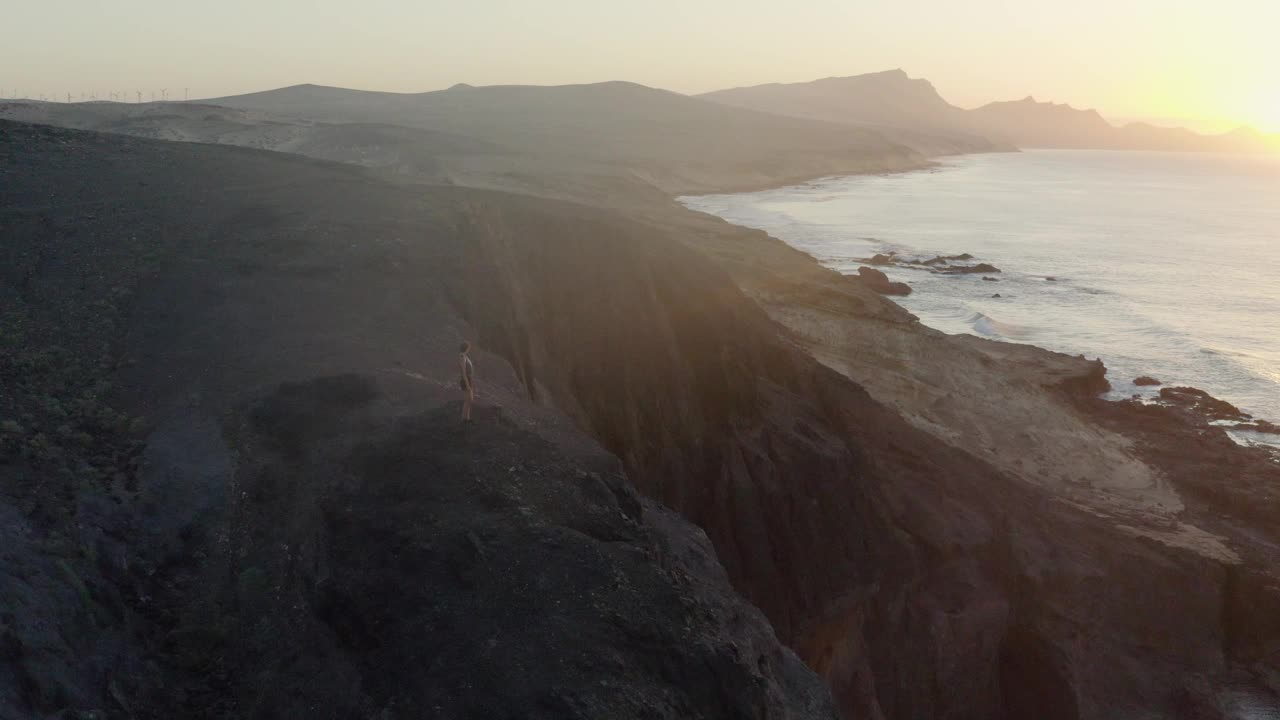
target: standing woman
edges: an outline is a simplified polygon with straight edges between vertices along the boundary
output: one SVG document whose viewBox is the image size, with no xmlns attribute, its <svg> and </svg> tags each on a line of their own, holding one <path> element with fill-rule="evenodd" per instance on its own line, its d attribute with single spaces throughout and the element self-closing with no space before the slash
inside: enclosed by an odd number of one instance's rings
<svg viewBox="0 0 1280 720">
<path fill-rule="evenodd" d="M 471 347 L 470 342 L 463 342 L 460 347 L 459 365 L 460 373 L 460 386 L 464 393 L 462 409 L 462 420 L 470 423 L 472 406 L 475 398 L 474 373 L 474 366 L 468 354 Z"/>
</svg>

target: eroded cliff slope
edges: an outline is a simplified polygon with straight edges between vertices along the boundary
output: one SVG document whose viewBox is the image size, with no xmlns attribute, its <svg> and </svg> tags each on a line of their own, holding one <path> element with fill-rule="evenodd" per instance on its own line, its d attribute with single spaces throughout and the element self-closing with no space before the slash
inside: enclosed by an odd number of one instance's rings
<svg viewBox="0 0 1280 720">
<path fill-rule="evenodd" d="M 1174 485 L 1189 475 L 1160 452 L 1185 445 L 1180 433 L 1216 438 L 1222 432 L 1169 421 L 1145 434 L 1126 423 L 1101 421 L 1092 397 L 1106 384 L 1099 364 L 1036 350 L 948 337 L 922 327 L 905 312 L 762 234 L 673 216 L 624 230 L 578 233 L 535 211 L 509 206 L 478 208 L 469 230 L 470 272 L 456 282 L 465 311 L 488 345 L 513 358 L 530 390 L 566 409 L 626 462 L 640 487 L 705 527 L 736 584 L 768 614 L 781 636 L 828 679 L 850 717 L 980 718 L 1228 715 L 1227 683 L 1243 673 L 1246 685 L 1265 696 L 1274 682 L 1275 658 L 1255 648 L 1244 654 L 1230 641 L 1243 625 L 1274 639 L 1269 616 L 1280 597 L 1272 571 L 1274 552 L 1268 524 L 1237 533 L 1209 517 L 1230 507 L 1189 503 Z M 1279 472 L 1269 457 L 1233 446 L 1224 436 L 1201 461 L 1237 469 L 1223 482 L 1264 501 Z"/>
<path fill-rule="evenodd" d="M 469 330 L 451 303 L 445 281 L 458 273 L 467 207 L 479 200 L 502 204 L 502 196 L 446 189 L 406 191 L 351 168 L 273 154 L 0 123 L 0 312 L 0 382 L 0 716 L 7 718 L 174 718 L 663 717 L 835 718 L 830 691 L 775 635 L 763 615 L 734 593 L 704 533 L 632 489 L 617 461 L 555 411 L 530 404 L 516 375 L 496 354 L 479 353 L 484 407 L 471 427 L 458 422 L 456 346 Z"/>
</svg>

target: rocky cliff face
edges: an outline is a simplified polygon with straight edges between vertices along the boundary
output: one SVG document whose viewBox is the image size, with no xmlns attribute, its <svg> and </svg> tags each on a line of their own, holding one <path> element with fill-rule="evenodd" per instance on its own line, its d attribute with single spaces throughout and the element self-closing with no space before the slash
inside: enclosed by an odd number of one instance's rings
<svg viewBox="0 0 1280 720">
<path fill-rule="evenodd" d="M 1256 608 L 1277 606 L 1268 561 L 1242 561 L 1244 547 L 1271 558 L 1270 544 L 1208 523 L 1183 500 L 1177 467 L 1154 456 L 1181 441 L 1160 432 L 1139 437 L 1131 425 L 1099 423 L 1092 397 L 1105 383 L 1099 364 L 1026 348 L 951 339 L 923 328 L 904 312 L 777 246 L 762 234 L 684 225 L 687 249 L 650 224 L 630 227 L 566 226 L 532 210 L 478 207 L 467 223 L 468 273 L 458 278 L 456 297 L 486 343 L 514 360 L 530 392 L 565 409 L 624 460 L 640 487 L 705 527 L 734 582 L 767 613 L 782 637 L 830 681 L 849 717 L 992 718 L 1229 717 L 1223 686 L 1246 667 L 1249 686 L 1266 696 L 1269 660 L 1233 649 L 1241 624 L 1270 634 Z M 1251 469 L 1230 482 L 1260 488 L 1277 480 L 1277 467 L 1264 457 L 1220 444 L 1216 460 Z M 856 338 L 857 361 L 836 360 Z M 1244 600 L 1236 579 L 1243 572 L 1252 577 Z"/>
<path fill-rule="evenodd" d="M 456 404 L 410 415 L 395 409 L 411 395 L 403 387 L 358 376 L 339 376 L 283 386 L 253 407 L 231 437 L 239 459 L 231 484 L 228 546 L 198 570 L 212 585 L 205 597 L 184 588 L 169 599 L 180 607 L 165 649 L 179 661 L 187 687 L 208 688 L 208 702 L 224 702 L 229 717 L 508 717 L 835 718 L 835 708 L 826 689 L 794 654 L 780 646 L 763 616 L 733 593 L 704 535 L 662 507 L 638 497 L 609 457 L 576 458 L 496 411 L 482 410 L 472 426 L 459 423 Z M 146 700 L 171 709 L 157 716 L 182 715 L 190 706 L 161 691 Z"/>
<path fill-rule="evenodd" d="M 0 716 L 6 718 L 332 718 L 505 717 L 836 718 L 835 705 L 821 680 L 777 640 L 765 617 L 732 590 L 705 534 L 628 486 L 616 460 L 557 413 L 526 402 L 516 373 L 495 354 L 478 354 L 484 407 L 471 428 L 458 422 L 455 349 L 467 328 L 447 300 L 443 279 L 459 273 L 458 219 L 478 194 L 445 190 L 428 194 L 396 188 L 351 169 L 273 154 L 163 143 L 0 123 L 0 176 L 23 182 L 0 182 L 0 229 L 6 261 L 0 269 L 0 381 Z"/>
</svg>

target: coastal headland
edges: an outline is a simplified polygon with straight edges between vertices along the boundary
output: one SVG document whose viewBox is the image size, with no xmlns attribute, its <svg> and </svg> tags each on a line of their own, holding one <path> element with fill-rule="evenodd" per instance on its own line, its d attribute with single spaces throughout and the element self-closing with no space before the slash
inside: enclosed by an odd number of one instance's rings
<svg viewBox="0 0 1280 720">
<path fill-rule="evenodd" d="M 921 168 L 929 157 L 878 132 L 733 108 L 624 83 L 558 88 L 464 88 L 400 96 L 305 86 L 196 104 L 0 107 L 3 354 L 0 616 L 0 710 L 21 718 L 94 711 L 113 717 L 293 717 L 465 717 L 520 708 L 536 717 L 602 717 L 1094 718 L 1143 717 L 1230 718 L 1237 695 L 1280 697 L 1280 465 L 1270 450 L 1238 446 L 1193 403 L 1105 402 L 1106 369 L 1095 360 L 931 330 L 885 296 L 771 237 L 680 206 L 677 195 L 770 187 L 822 176 Z M 468 430 L 452 425 L 457 342 L 475 341 L 487 410 Z"/>
</svg>

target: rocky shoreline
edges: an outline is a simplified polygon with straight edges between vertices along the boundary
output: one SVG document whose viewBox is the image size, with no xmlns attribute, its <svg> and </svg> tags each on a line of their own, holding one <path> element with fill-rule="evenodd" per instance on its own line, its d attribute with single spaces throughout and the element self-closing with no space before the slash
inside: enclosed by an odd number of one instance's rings
<svg viewBox="0 0 1280 720">
<path fill-rule="evenodd" d="M 1047 524 L 1067 522 L 1031 546 L 1009 550 L 989 571 L 963 571 L 970 596 L 961 607 L 1017 607 L 1015 627 L 1033 634 L 1042 669 L 1057 679 L 1039 678 L 1037 687 L 1058 687 L 1076 703 L 1062 717 L 1118 717 L 1129 702 L 1136 717 L 1174 696 L 1168 716 L 1228 717 L 1222 690 L 1242 673 L 1268 704 L 1280 697 L 1275 658 L 1258 648 L 1280 642 L 1266 614 L 1280 612 L 1280 583 L 1274 574 L 1280 470 L 1274 451 L 1235 444 L 1212 415 L 1171 402 L 1171 407 L 1099 398 L 1109 387 L 1102 364 L 1037 348 L 935 332 L 855 278 L 842 276 L 759 232 L 727 226 L 723 231 L 741 256 L 758 254 L 770 260 L 753 264 L 727 262 L 741 286 L 813 357 L 866 388 L 874 398 L 899 411 L 916 427 L 951 446 L 990 462 L 1040 498 L 1035 510 L 1012 511 Z M 1111 576 L 1092 599 L 1075 595 L 1074 583 L 1050 568 L 1079 552 L 1081 568 L 1096 565 L 1098 552 L 1133 556 L 1112 569 L 1129 577 L 1147 577 L 1143 587 L 1182 586 L 1187 595 L 1152 617 L 1149 609 L 1118 602 L 1125 582 Z M 859 667 L 852 655 L 824 670 L 849 714 L 901 717 L 901 707 L 886 708 L 887 687 L 868 692 L 863 678 L 878 676 L 875 665 Z M 911 532 L 956 538 L 974 531 L 975 515 L 993 523 L 1003 512 L 987 490 L 952 498 L 954 517 L 924 532 L 910 516 L 899 519 Z M 934 637 L 926 654 L 969 657 L 990 640 L 977 616 L 936 618 L 950 638 L 973 638 L 960 645 Z M 988 588 L 979 577 L 1032 574 L 1012 597 Z M 1117 677 L 1097 674 L 1096 662 L 1115 669 L 1139 658 L 1151 671 Z M 1164 640 L 1121 640 L 1142 625 L 1166 623 Z M 1222 635 L 1239 636 L 1241 627 L 1251 627 L 1248 652 L 1223 651 Z M 1175 577 L 1155 577 L 1154 567 L 1190 563 Z M 1251 578 L 1244 583 L 1201 584 L 1213 576 Z M 717 258 L 732 251 L 706 240 L 702 241 Z M 1005 539 L 1017 546 L 1040 533 L 1023 528 L 1024 538 Z M 932 549 L 963 564 L 967 553 L 951 556 L 942 545 Z M 1048 711 L 1042 703 L 1025 710 L 1039 717 Z M 1208 610 L 1192 620 L 1190 601 Z M 1089 531 L 1068 528 L 1088 518 Z M 1177 637 L 1181 646 L 1154 650 Z M 983 694 L 976 690 L 969 700 L 976 708 Z M 1099 541 L 1109 550 L 1089 549 Z"/>
<path fill-rule="evenodd" d="M 909 283 L 892 281 L 878 267 L 893 267 L 945 275 L 981 275 L 984 282 L 999 282 L 998 278 L 988 275 L 1001 273 L 1001 269 L 987 262 L 973 262 L 976 258 L 968 252 L 928 257 L 905 256 L 893 250 L 862 258 L 853 258 L 851 262 L 867 264 L 857 268 L 856 274 L 843 275 L 850 280 L 863 285 L 881 295 L 896 296 L 910 295 L 914 290 Z M 1213 422 L 1232 429 L 1277 436 L 1276 448 L 1280 451 L 1280 425 L 1265 419 L 1258 418 L 1200 389 L 1192 387 L 1165 387 L 1146 402 L 1179 409 L 1194 422 Z M 1136 387 L 1161 387 L 1164 383 L 1154 377 L 1142 375 L 1132 381 Z M 1057 281 L 1057 277 L 1045 276 L 1046 281 Z M 1054 352 L 1032 345 L 1046 354 Z M 1111 390 L 1109 383 L 1099 393 Z M 1135 395 L 1131 399 L 1140 400 L 1143 396 Z M 818 259 L 811 258 L 815 263 L 822 264 Z M 998 293 L 991 297 L 1001 297 Z"/>
<path fill-rule="evenodd" d="M 706 528 L 737 587 L 764 609 L 783 638 L 828 680 L 848 717 L 1022 717 L 1058 711 L 1063 718 L 1106 718 L 1161 710 L 1172 716 L 1229 717 L 1227 687 L 1249 686 L 1269 703 L 1280 697 L 1274 662 L 1266 654 L 1221 652 L 1221 635 L 1252 626 L 1271 643 L 1277 636 L 1265 616 L 1280 609 L 1280 588 L 1272 572 L 1274 526 L 1257 524 L 1277 507 L 1266 486 L 1280 482 L 1272 454 L 1232 444 L 1222 429 L 1185 417 L 1155 423 L 1096 397 L 1108 388 L 1103 364 L 1027 346 L 948 336 L 926 328 L 896 304 L 772 237 L 667 204 L 625 206 L 715 264 L 782 330 L 785 341 L 852 382 L 905 426 L 882 420 L 890 435 L 869 429 L 867 400 L 834 395 L 839 383 L 829 378 L 802 396 L 825 397 L 822 421 L 824 443 L 885 463 L 877 470 L 799 465 L 781 429 L 719 433 L 641 424 L 616 408 L 644 406 L 628 388 L 549 381 L 582 371 L 563 363 L 572 346 L 515 353 L 540 376 L 554 403 L 567 409 L 623 458 L 640 487 Z M 865 478 L 837 495 L 785 522 L 761 513 L 754 503 L 804 502 L 820 478 Z M 946 482 L 912 485 L 902 452 L 958 470 L 970 459 L 987 468 Z M 703 391 L 648 367 L 635 376 L 678 391 L 680 414 L 705 412 Z M 1230 466 L 1239 493 L 1209 494 L 1183 467 Z M 1130 603 L 1148 587 L 1177 588 L 1178 600 L 1154 618 L 1145 603 Z M 1245 496 L 1261 502 L 1228 528 L 1204 520 L 1205 506 L 1187 497 L 1208 498 L 1211 513 L 1240 512 Z M 967 657 L 982 673 L 962 680 L 926 658 Z M 830 565 L 851 543 L 873 549 L 869 565 Z M 771 428 L 794 412 L 783 403 L 746 422 Z M 768 341 L 737 332 L 736 355 L 753 358 Z M 797 579 L 780 581 L 772 547 L 790 547 L 784 562 Z M 1187 435 L 1209 439 L 1195 463 L 1187 460 Z M 869 569 L 903 565 L 917 569 L 890 581 Z M 690 446 L 715 455 L 717 462 L 688 466 Z M 779 500 L 767 489 L 798 482 L 795 500 Z M 669 481 L 673 474 L 704 478 L 698 491 Z M 527 319 L 520 324 L 542 337 L 554 326 Z M 864 503 L 912 508 L 911 512 L 853 509 Z M 1041 688 L 1032 698 L 1013 695 L 1021 684 Z M 1249 576 L 1243 586 L 1204 578 Z M 724 482 L 736 487 L 733 504 L 722 492 Z M 812 537 L 814 544 L 796 545 L 796 533 Z M 923 699 L 918 690 L 926 685 L 940 690 Z M 642 346 L 628 346 L 637 358 L 650 354 Z M 758 456 L 762 436 L 774 449 Z M 948 507 L 941 517 L 922 509 Z M 916 567 L 922 557 L 946 558 Z M 555 322 L 574 316 L 566 306 Z M 938 602 L 958 609 L 939 614 Z M 1100 577 L 1107 591 L 1091 592 Z"/>
</svg>

